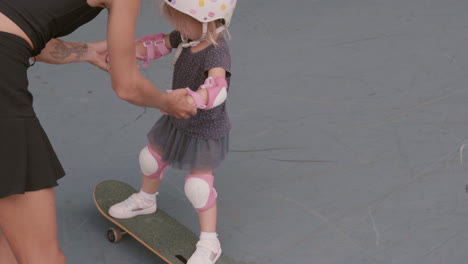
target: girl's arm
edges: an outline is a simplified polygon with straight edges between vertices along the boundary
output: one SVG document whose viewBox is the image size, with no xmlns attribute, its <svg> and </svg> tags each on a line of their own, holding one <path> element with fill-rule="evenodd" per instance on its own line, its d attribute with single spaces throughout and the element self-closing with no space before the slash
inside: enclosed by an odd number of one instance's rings
<svg viewBox="0 0 468 264">
<path fill-rule="evenodd" d="M 135 46 L 134 42 L 136 21 L 140 5 L 140 0 L 113 0 L 109 7 L 109 11 L 107 41 L 110 58 L 110 70 L 112 86 L 117 95 L 122 99 L 136 105 L 148 107 L 158 108 L 171 115 L 180 118 L 187 118 L 196 113 L 196 109 L 186 102 L 185 96 L 187 92 L 181 90 L 176 93 L 166 94 L 155 88 L 147 79 L 142 76 L 137 67 L 135 56 Z"/>
<path fill-rule="evenodd" d="M 208 77 L 216 78 L 217 77 L 225 78 L 226 76 L 226 70 L 220 67 L 216 67 L 218 68 L 213 68 L 208 71 Z M 200 88 L 196 91 L 201 97 L 201 98 L 206 105 L 208 102 L 208 94 L 207 89 L 204 89 Z M 187 102 L 188 100 L 189 104 L 193 105 L 195 102 L 192 96 L 188 95 L 187 98 Z"/>
<path fill-rule="evenodd" d="M 107 65 L 105 61 L 105 54 L 107 46 L 105 41 L 90 43 L 73 43 L 58 39 L 51 39 L 46 45 L 39 55 L 32 59 L 35 61 L 53 64 L 63 64 L 81 62 L 88 62 L 104 70 L 106 70 Z"/>
<path fill-rule="evenodd" d="M 143 42 L 140 41 L 136 43 L 136 50 L 138 54 L 142 56 L 146 56 L 147 54 L 147 49 L 144 45 Z M 172 48 L 170 41 L 170 35 L 168 34 L 164 34 L 163 40 L 164 38 L 165 45 L 168 50 L 171 50 Z M 157 50 L 157 47 L 154 47 L 155 51 Z"/>
<path fill-rule="evenodd" d="M 216 67 L 218 68 L 213 68 L 208 71 L 208 77 L 212 77 L 214 78 L 219 77 L 226 78 L 226 70 L 220 67 Z"/>
</svg>

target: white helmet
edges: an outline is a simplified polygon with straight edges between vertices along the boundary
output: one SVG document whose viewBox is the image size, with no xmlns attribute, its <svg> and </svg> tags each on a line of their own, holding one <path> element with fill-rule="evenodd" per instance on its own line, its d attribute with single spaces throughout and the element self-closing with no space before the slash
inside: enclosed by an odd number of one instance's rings
<svg viewBox="0 0 468 264">
<path fill-rule="evenodd" d="M 168 5 L 185 14 L 189 15 L 199 21 L 204 23 L 214 21 L 220 19 L 224 19 L 226 28 L 230 24 L 237 0 L 164 0 Z"/>
</svg>

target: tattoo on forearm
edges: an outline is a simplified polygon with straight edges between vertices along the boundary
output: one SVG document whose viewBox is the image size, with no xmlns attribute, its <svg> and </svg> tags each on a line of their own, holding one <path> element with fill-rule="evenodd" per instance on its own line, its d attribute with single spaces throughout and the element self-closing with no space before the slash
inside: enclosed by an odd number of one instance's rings
<svg viewBox="0 0 468 264">
<path fill-rule="evenodd" d="M 59 39 L 57 39 L 54 43 L 54 50 L 50 52 L 50 55 L 54 58 L 58 60 L 64 60 L 73 55 L 73 53 L 76 57 L 76 59 L 80 59 L 82 57 L 86 54 L 88 50 L 88 46 L 85 42 L 85 44 L 72 44 L 69 48 L 65 43 L 65 42 Z"/>
</svg>

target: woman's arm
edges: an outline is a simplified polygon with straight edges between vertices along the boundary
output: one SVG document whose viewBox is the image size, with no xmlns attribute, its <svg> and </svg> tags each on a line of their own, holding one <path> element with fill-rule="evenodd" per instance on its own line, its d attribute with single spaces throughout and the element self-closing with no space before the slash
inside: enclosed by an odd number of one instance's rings
<svg viewBox="0 0 468 264">
<path fill-rule="evenodd" d="M 88 62 L 104 70 L 106 70 L 107 65 L 105 61 L 105 53 L 107 49 L 107 45 L 105 41 L 90 43 L 73 43 L 58 39 L 51 39 L 46 45 L 39 55 L 32 59 L 36 61 L 52 64 L 63 64 L 81 62 Z"/>
<path fill-rule="evenodd" d="M 173 116 L 180 118 L 187 118 L 196 113 L 196 109 L 189 104 L 185 98 L 187 91 L 182 91 L 168 95 L 155 88 L 154 85 L 141 75 L 137 67 L 135 56 L 135 43 L 134 45 L 136 21 L 140 5 L 140 0 L 113 0 L 109 7 L 109 11 L 107 41 L 110 58 L 110 70 L 112 86 L 118 96 L 122 99 L 136 105 L 157 108 Z"/>
</svg>

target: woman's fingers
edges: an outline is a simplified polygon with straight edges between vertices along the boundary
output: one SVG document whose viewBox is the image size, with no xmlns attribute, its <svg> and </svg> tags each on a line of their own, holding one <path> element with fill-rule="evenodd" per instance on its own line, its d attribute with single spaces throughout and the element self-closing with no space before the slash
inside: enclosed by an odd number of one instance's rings
<svg viewBox="0 0 468 264">
<path fill-rule="evenodd" d="M 94 47 L 95 51 L 99 53 L 103 53 L 107 52 L 107 41 L 105 40 L 101 40 L 103 41 L 99 41 L 97 42 L 91 43 Z"/>
<path fill-rule="evenodd" d="M 109 69 L 110 64 L 106 61 L 106 57 L 105 54 L 97 54 L 97 59 L 95 64 L 94 65 L 105 71 L 108 71 Z"/>
<path fill-rule="evenodd" d="M 103 70 L 108 72 L 110 69 L 110 65 L 108 59 L 107 45 L 107 41 L 102 41 L 90 43 L 88 44 L 89 48 L 88 53 L 89 58 L 89 62 L 94 65 Z"/>
<path fill-rule="evenodd" d="M 170 102 L 167 111 L 168 114 L 177 118 L 180 118 L 187 119 L 196 114 L 196 108 L 195 108 L 189 103 L 187 98 L 188 94 L 186 90 L 184 89 L 177 89 L 169 93 L 169 97 L 168 97 Z"/>
</svg>

